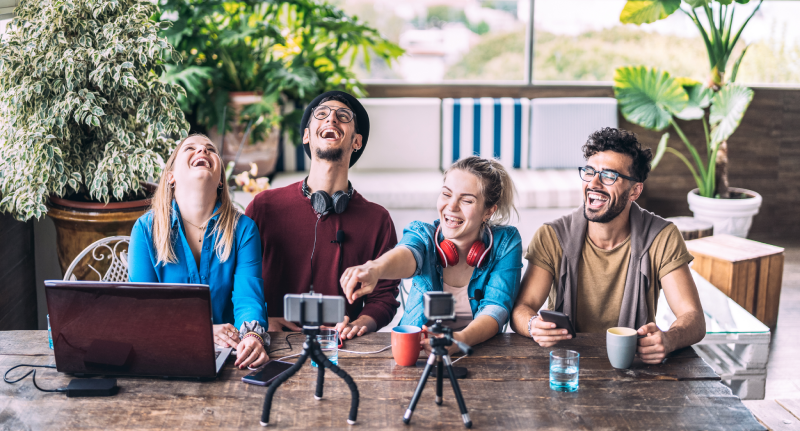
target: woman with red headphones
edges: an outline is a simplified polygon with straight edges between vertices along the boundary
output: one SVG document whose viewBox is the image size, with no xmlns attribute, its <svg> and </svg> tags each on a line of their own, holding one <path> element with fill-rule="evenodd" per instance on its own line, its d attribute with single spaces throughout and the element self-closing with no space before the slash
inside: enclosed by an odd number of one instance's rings
<svg viewBox="0 0 800 431">
<path fill-rule="evenodd" d="M 373 261 L 345 270 L 340 280 L 345 297 L 351 302 L 359 297 L 370 293 L 380 279 L 412 278 L 412 284 L 400 324 L 422 326 L 428 323 L 423 311 L 423 296 L 426 292 L 443 291 L 452 293 L 455 300 L 456 323 L 447 325 L 456 330 L 454 338 L 470 345 L 481 343 L 498 333 L 508 321 L 519 288 L 522 264 L 522 251 L 521 238 L 516 228 L 507 225 L 515 209 L 513 204 L 514 186 L 506 170 L 498 161 L 472 156 L 458 161 L 445 172 L 444 181 L 437 203 L 438 219 L 431 224 L 415 220 L 405 228 L 402 239 L 395 248 Z M 451 354 L 458 349 L 454 344 L 451 348 Z"/>
</svg>

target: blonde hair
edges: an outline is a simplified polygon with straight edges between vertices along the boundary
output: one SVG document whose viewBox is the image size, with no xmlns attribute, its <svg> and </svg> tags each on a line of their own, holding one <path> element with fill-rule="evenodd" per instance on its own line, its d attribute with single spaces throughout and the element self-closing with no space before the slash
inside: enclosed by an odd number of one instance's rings
<svg viewBox="0 0 800 431">
<path fill-rule="evenodd" d="M 461 170 L 476 176 L 480 181 L 480 192 L 484 198 L 484 208 L 490 208 L 497 204 L 497 209 L 487 223 L 491 225 L 507 225 L 511 220 L 512 212 L 519 216 L 514 204 L 515 186 L 507 171 L 499 161 L 492 159 L 487 159 L 476 156 L 470 156 L 456 162 L 448 168 L 444 175 L 445 180 L 449 172 L 456 170 Z"/>
<path fill-rule="evenodd" d="M 153 221 L 152 234 L 157 256 L 157 263 L 176 263 L 177 259 L 174 250 L 173 243 L 177 238 L 172 238 L 171 230 L 172 202 L 174 198 L 174 189 L 169 186 L 167 173 L 173 171 L 175 160 L 181 147 L 189 138 L 200 137 L 216 148 L 213 142 L 203 134 L 193 134 L 179 143 L 165 164 L 159 183 L 152 200 L 151 209 L 153 213 Z M 224 186 L 216 191 L 221 205 L 215 214 L 219 214 L 218 220 L 210 234 L 212 237 L 217 234 L 214 246 L 217 255 L 221 262 L 226 261 L 230 256 L 233 245 L 237 223 L 241 214 L 235 208 L 232 203 L 224 176 L 223 168 L 221 180 Z"/>
</svg>

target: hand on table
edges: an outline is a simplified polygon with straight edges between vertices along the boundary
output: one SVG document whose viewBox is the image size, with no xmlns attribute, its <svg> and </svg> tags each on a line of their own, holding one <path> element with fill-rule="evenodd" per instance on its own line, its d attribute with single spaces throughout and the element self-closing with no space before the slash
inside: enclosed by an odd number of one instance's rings
<svg viewBox="0 0 800 431">
<path fill-rule="evenodd" d="M 220 325 L 213 325 L 213 339 L 215 344 L 222 347 L 236 347 L 240 343 L 239 332 L 232 324 L 222 324 Z"/>
<path fill-rule="evenodd" d="M 343 321 L 339 323 L 334 327 L 339 333 L 342 340 L 347 339 L 351 339 L 357 336 L 361 336 L 369 332 L 369 329 L 366 323 L 362 324 L 362 323 L 358 321 L 362 319 L 361 318 L 354 320 L 351 324 L 349 317 L 345 316 Z"/>
<path fill-rule="evenodd" d="M 428 338 L 431 337 L 441 338 L 445 335 L 441 334 L 433 334 L 429 332 L 429 328 L 425 325 L 422 326 L 423 332 L 426 332 L 428 337 L 424 338 L 420 341 L 421 346 L 426 353 L 426 354 L 430 355 L 432 349 Z M 448 355 L 452 356 L 455 352 L 460 352 L 460 350 L 455 343 L 447 347 Z M 461 332 L 454 332 L 452 336 L 453 339 L 462 342 L 466 343 Z"/>
<path fill-rule="evenodd" d="M 539 315 L 533 321 L 531 325 L 531 332 L 530 334 L 534 341 L 542 347 L 549 347 L 555 345 L 558 341 L 571 339 L 572 337 L 568 330 L 564 329 L 556 329 L 556 324 L 551 322 L 544 322 Z"/>
<path fill-rule="evenodd" d="M 273 318 L 268 318 L 268 332 L 279 332 L 284 331 L 283 326 L 294 332 L 298 332 L 303 329 L 291 322 L 286 321 L 284 318 L 278 317 Z"/>
<path fill-rule="evenodd" d="M 347 268 L 343 273 L 340 279 L 340 283 L 346 300 L 351 304 L 358 298 L 369 294 L 373 292 L 377 284 L 380 279 L 380 275 L 376 269 L 371 264 L 371 260 L 363 265 Z M 361 284 L 361 288 L 355 290 L 359 283 Z"/>
<path fill-rule="evenodd" d="M 255 368 L 262 365 L 268 361 L 269 357 L 264 348 L 259 338 L 251 336 L 241 341 L 236 347 L 237 353 L 237 358 L 234 365 L 239 368 L 242 369 L 249 366 Z"/>
<path fill-rule="evenodd" d="M 662 363 L 668 353 L 673 350 L 666 333 L 662 332 L 655 323 L 650 322 L 637 330 L 637 335 L 646 335 L 645 337 L 638 339 L 638 343 L 637 352 L 644 362 L 650 364 L 657 364 Z"/>
</svg>

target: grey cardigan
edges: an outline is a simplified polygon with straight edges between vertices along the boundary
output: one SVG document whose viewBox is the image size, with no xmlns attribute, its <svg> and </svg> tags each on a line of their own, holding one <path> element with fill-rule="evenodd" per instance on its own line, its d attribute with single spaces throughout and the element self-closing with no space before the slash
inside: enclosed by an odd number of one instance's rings
<svg viewBox="0 0 800 431">
<path fill-rule="evenodd" d="M 652 275 L 648 250 L 657 236 L 670 222 L 640 207 L 634 202 L 630 207 L 631 243 L 631 253 L 625 285 L 618 326 L 637 329 L 647 323 L 648 313 L 646 297 Z M 588 222 L 584 216 L 584 207 L 580 206 L 577 210 L 554 221 L 546 223 L 554 229 L 562 250 L 562 258 L 558 276 L 555 281 L 556 295 L 555 311 L 560 311 L 569 316 L 574 328 L 576 321 L 574 311 L 577 307 L 578 264 L 587 232 Z"/>
</svg>

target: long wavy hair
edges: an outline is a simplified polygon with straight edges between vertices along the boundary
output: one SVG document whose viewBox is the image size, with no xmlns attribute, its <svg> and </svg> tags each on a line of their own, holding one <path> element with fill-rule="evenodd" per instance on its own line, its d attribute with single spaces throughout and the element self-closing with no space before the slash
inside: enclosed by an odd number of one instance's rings
<svg viewBox="0 0 800 431">
<path fill-rule="evenodd" d="M 172 204 L 174 197 L 174 189 L 170 187 L 167 179 L 168 173 L 173 171 L 175 161 L 180 149 L 187 140 L 183 140 L 178 145 L 167 161 L 164 168 L 152 201 L 150 209 L 153 213 L 153 224 L 152 231 L 157 257 L 157 264 L 176 263 L 178 260 L 174 252 L 173 242 L 177 240 L 177 236 L 173 237 L 171 226 Z M 221 173 L 221 180 L 223 187 L 217 189 L 217 197 L 220 202 L 220 207 L 214 214 L 219 214 L 219 218 L 212 231 L 209 235 L 213 237 L 216 233 L 214 248 L 220 262 L 226 261 L 230 256 L 233 245 L 236 227 L 241 213 L 233 206 L 225 179 L 224 167 Z M 216 148 L 214 144 L 207 136 L 200 134 L 194 134 L 186 138 L 200 137 Z"/>
</svg>

